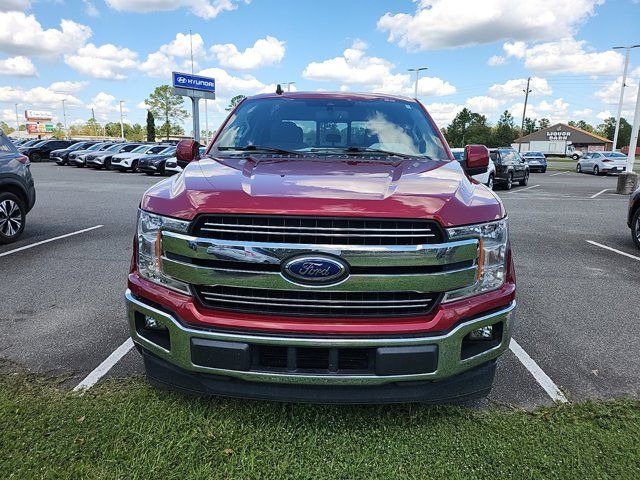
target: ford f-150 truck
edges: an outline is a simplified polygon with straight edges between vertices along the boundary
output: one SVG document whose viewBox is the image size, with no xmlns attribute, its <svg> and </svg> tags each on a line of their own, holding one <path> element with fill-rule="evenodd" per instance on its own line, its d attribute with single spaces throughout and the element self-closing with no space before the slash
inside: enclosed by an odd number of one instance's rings
<svg viewBox="0 0 640 480">
<path fill-rule="evenodd" d="M 442 135 L 424 107 L 416 100 L 385 95 L 342 93 L 278 93 L 246 98 L 232 111 L 202 155 L 197 142 L 185 140 L 178 145 L 177 157 L 184 171 L 151 187 L 141 200 L 126 299 L 131 335 L 143 358 L 149 382 L 185 392 L 290 401 L 336 403 L 437 402 L 454 401 L 486 395 L 492 386 L 497 359 L 509 345 L 514 318 L 516 284 L 505 209 L 496 194 L 469 177 L 486 171 L 489 155 L 485 146 L 467 145 L 462 162 L 455 161 Z"/>
</svg>

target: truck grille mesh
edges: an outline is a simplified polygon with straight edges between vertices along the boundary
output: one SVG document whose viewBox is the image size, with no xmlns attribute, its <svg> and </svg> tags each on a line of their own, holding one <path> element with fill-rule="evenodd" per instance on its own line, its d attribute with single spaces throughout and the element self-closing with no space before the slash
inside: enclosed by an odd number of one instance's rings
<svg viewBox="0 0 640 480">
<path fill-rule="evenodd" d="M 444 235 L 437 223 L 427 220 L 394 219 L 311 217 L 285 216 L 211 215 L 203 215 L 198 218 L 192 228 L 192 233 L 200 237 L 235 241 L 326 245 L 415 245 L 441 243 L 444 239 Z"/>
<path fill-rule="evenodd" d="M 203 305 L 210 308 L 261 314 L 317 316 L 324 317 L 388 317 L 427 314 L 437 302 L 439 294 L 424 294 L 413 292 L 337 292 L 310 290 L 278 290 L 220 286 L 200 286 L 195 288 L 197 296 Z"/>
</svg>

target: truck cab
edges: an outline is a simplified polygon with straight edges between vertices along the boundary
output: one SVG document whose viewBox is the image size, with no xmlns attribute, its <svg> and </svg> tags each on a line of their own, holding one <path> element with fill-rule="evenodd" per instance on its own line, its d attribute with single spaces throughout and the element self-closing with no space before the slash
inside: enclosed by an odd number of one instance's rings
<svg viewBox="0 0 640 480">
<path fill-rule="evenodd" d="M 515 277 L 505 209 L 496 194 L 468 177 L 486 172 L 490 155 L 484 146 L 467 145 L 462 162 L 455 161 L 443 136 L 424 107 L 416 100 L 385 95 L 342 93 L 279 93 L 246 98 L 232 111 L 202 155 L 197 142 L 185 139 L 177 146 L 177 159 L 184 171 L 151 187 L 141 200 L 126 299 L 131 336 L 143 358 L 148 379 L 154 384 L 186 392 L 288 401 L 336 403 L 444 402 L 484 396 L 491 390 L 498 356 L 508 347 L 515 311 Z"/>
</svg>

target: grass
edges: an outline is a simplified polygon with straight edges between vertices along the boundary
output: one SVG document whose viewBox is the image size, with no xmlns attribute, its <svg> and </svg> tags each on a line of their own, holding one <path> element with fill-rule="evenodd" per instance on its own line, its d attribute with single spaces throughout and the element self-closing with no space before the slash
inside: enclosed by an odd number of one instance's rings
<svg viewBox="0 0 640 480">
<path fill-rule="evenodd" d="M 398 406 L 324 406 L 283 404 L 225 399 L 196 399 L 153 389 L 142 380 L 108 381 L 82 396 L 57 389 L 54 384 L 37 376 L 0 375 L 0 479 L 70 478 L 125 479 L 238 479 L 271 478 L 275 479 L 442 478 L 453 479 L 486 478 L 538 479 L 543 478 L 595 478 L 640 479 L 640 402 L 633 400 L 593 402 L 538 409 L 532 412 L 498 409 L 483 412 L 460 407 Z"/>
</svg>

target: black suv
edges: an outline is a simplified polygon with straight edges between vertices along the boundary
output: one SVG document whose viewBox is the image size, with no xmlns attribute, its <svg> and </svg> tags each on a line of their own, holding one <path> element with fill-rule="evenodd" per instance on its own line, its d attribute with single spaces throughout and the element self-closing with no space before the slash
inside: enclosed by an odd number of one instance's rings
<svg viewBox="0 0 640 480">
<path fill-rule="evenodd" d="M 530 171 L 528 164 L 513 148 L 502 148 L 490 149 L 490 157 L 493 161 L 495 165 L 495 175 L 494 182 L 497 187 L 502 187 L 508 190 L 512 188 L 514 182 L 518 182 L 522 186 L 526 186 L 528 183 Z"/>
<path fill-rule="evenodd" d="M 29 159 L 20 153 L 0 129 L 0 245 L 15 241 L 24 230 L 26 215 L 35 204 L 36 194 L 33 179 L 29 167 Z"/>
<path fill-rule="evenodd" d="M 77 150 L 86 149 L 98 143 L 98 141 L 81 141 L 65 148 L 54 150 L 50 152 L 50 159 L 54 161 L 59 165 L 66 165 L 68 162 L 68 157 L 70 153 Z"/>
<path fill-rule="evenodd" d="M 30 147 L 22 148 L 21 151 L 24 155 L 28 156 L 32 162 L 38 162 L 44 159 L 49 159 L 51 151 L 67 148 L 77 142 L 76 141 L 68 140 L 45 140 Z"/>
</svg>

